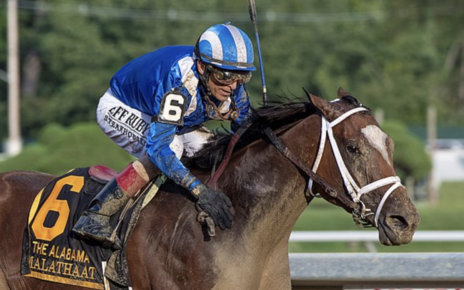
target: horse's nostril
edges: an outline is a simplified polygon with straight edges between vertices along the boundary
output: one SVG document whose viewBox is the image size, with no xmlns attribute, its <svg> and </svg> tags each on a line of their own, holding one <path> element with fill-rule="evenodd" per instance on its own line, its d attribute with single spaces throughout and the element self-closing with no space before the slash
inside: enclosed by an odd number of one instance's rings
<svg viewBox="0 0 464 290">
<path fill-rule="evenodd" d="M 403 217 L 399 215 L 390 215 L 387 219 L 387 223 L 391 229 L 395 228 L 393 229 L 403 230 L 409 226 L 409 225 L 406 219 Z"/>
</svg>

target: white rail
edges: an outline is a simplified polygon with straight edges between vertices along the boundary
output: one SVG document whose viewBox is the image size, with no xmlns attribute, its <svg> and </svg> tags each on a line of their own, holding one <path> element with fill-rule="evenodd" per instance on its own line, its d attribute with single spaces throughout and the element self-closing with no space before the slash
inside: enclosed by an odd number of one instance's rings
<svg viewBox="0 0 464 290">
<path fill-rule="evenodd" d="M 293 290 L 322 289 L 333 290 L 390 289 L 464 289 L 464 253 L 324 253 L 319 254 L 307 253 L 289 253 Z M 293 231 L 290 237 L 290 242 L 362 242 L 370 252 L 376 252 L 375 244 L 378 240 L 378 232 L 374 230 L 363 230 L 361 231 Z M 464 242 L 464 231 L 417 231 L 413 238 L 413 242 Z"/>
<path fill-rule="evenodd" d="M 378 251 L 374 243 L 378 241 L 378 232 L 375 230 L 367 230 L 363 231 L 292 231 L 289 241 L 292 242 L 362 242 L 368 251 L 373 253 Z M 464 231 L 418 231 L 414 234 L 413 241 L 416 242 L 464 242 Z"/>
<path fill-rule="evenodd" d="M 290 237 L 290 242 L 373 242 L 378 241 L 378 232 L 374 230 L 367 230 L 363 231 L 293 231 Z M 460 242 L 464 241 L 464 231 L 418 231 L 414 234 L 413 241 L 416 242 Z"/>
<path fill-rule="evenodd" d="M 325 254 L 289 254 L 293 290 L 322 289 L 332 290 L 386 289 L 430 289 L 443 290 L 448 289 L 457 290 L 464 289 L 464 253 L 346 253 L 336 254 L 329 253 Z"/>
</svg>

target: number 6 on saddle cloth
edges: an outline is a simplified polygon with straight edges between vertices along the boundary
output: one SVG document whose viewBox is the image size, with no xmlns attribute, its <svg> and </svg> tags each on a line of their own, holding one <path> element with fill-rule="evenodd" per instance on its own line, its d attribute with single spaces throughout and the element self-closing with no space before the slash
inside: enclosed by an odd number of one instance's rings
<svg viewBox="0 0 464 290">
<path fill-rule="evenodd" d="M 55 179 L 39 192 L 34 201 L 29 214 L 27 226 L 24 233 L 21 269 L 21 275 L 72 285 L 77 285 L 101 290 L 105 276 L 110 278 L 109 284 L 115 282 L 119 285 L 131 286 L 127 270 L 127 264 L 124 249 L 116 252 L 105 248 L 91 240 L 78 238 L 72 231 L 73 225 L 90 202 L 117 172 L 100 165 L 88 168 L 77 168 Z M 154 195 L 157 190 L 150 189 L 144 191 L 132 205 L 126 208 L 120 216 L 116 215 L 109 221 L 121 240 L 125 245 L 134 228 L 142 208 Z M 153 189 L 164 182 L 165 178 L 162 174 L 162 180 L 156 180 Z M 102 267 L 102 261 L 108 261 L 106 269 Z"/>
</svg>

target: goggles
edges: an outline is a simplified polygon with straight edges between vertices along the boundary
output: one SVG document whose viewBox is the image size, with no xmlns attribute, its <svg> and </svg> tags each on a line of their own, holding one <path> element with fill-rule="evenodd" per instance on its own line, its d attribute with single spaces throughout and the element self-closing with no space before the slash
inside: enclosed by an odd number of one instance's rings
<svg viewBox="0 0 464 290">
<path fill-rule="evenodd" d="M 215 67 L 211 65 L 207 65 L 206 68 L 214 77 L 217 82 L 218 83 L 222 85 L 230 85 L 234 83 L 235 82 L 239 82 L 237 83 L 242 84 L 246 83 L 250 81 L 252 76 L 251 72 L 242 71 L 240 72 L 223 70 L 216 68 Z"/>
</svg>

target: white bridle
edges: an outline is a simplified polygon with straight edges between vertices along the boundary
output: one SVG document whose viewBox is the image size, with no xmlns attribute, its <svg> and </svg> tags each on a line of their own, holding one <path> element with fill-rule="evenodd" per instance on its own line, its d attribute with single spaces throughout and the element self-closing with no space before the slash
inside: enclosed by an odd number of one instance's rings
<svg viewBox="0 0 464 290">
<path fill-rule="evenodd" d="M 366 185 L 361 188 L 357 185 L 355 181 L 349 172 L 344 162 L 334 137 L 332 128 L 353 114 L 359 112 L 368 110 L 363 107 L 358 107 L 346 112 L 333 121 L 329 123 L 326 118 L 322 116 L 321 138 L 315 162 L 312 169 L 315 174 L 322 158 L 327 137 L 327 135 L 331 146 L 341 175 L 345 186 L 353 201 L 357 203 L 361 204 L 362 208 L 360 213 L 353 212 L 353 215 L 359 214 L 359 217 L 363 220 L 368 216 L 373 214 L 370 209 L 367 209 L 361 199 L 362 195 L 370 192 L 376 189 L 387 185 L 392 184 L 385 194 L 383 196 L 377 208 L 374 219 L 375 225 L 378 228 L 378 217 L 387 199 L 398 187 L 403 186 L 399 177 L 395 176 L 387 177 Z M 312 187 L 313 183 L 312 179 L 309 179 L 308 186 L 310 192 L 313 196 Z M 362 226 L 360 221 L 355 219 L 357 225 Z"/>
</svg>

